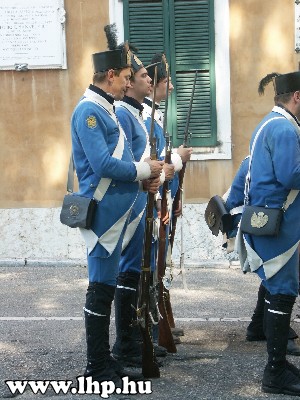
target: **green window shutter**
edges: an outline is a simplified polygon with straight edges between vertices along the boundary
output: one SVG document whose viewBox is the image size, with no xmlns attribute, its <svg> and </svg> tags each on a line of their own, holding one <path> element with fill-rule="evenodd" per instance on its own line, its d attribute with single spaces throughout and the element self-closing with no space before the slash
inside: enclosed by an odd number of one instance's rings
<svg viewBox="0 0 300 400">
<path fill-rule="evenodd" d="M 214 59 L 214 28 L 213 24 L 214 18 L 213 12 L 214 8 L 214 0 L 155 0 L 151 1 L 137 0 L 123 0 L 124 18 L 124 37 L 139 49 L 139 57 L 147 66 L 155 52 L 165 52 L 170 64 L 174 92 L 169 101 L 168 120 L 169 129 L 172 134 L 174 147 L 182 144 L 186 118 L 196 69 L 199 70 L 189 129 L 192 134 L 190 145 L 195 147 L 206 146 L 213 146 L 217 144 L 215 98 Z"/>
<path fill-rule="evenodd" d="M 175 92 L 171 100 L 173 116 L 177 112 L 177 118 L 173 120 L 172 129 L 174 147 L 182 143 L 195 72 L 198 69 L 198 74 L 189 128 L 191 135 L 191 145 L 195 147 L 208 146 L 215 146 L 217 142 L 217 136 L 215 96 L 214 61 L 214 2 L 210 0 L 169 0 L 170 8 L 170 48 L 176 50 L 169 53 L 168 57 L 171 61 L 172 80 L 175 84 Z"/>
<path fill-rule="evenodd" d="M 164 9 L 164 5 L 162 0 L 153 1 L 133 0 L 123 0 L 124 20 L 124 32 L 125 40 L 127 40 L 138 48 L 138 56 L 142 61 L 146 65 L 150 64 L 153 54 L 160 52 L 164 52 L 165 44 Z"/>
</svg>

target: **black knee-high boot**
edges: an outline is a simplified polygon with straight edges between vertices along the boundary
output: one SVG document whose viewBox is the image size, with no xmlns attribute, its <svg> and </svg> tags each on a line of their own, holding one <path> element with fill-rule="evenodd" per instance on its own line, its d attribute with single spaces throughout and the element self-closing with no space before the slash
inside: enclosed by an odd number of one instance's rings
<svg viewBox="0 0 300 400">
<path fill-rule="evenodd" d="M 117 284 L 114 301 L 115 307 L 116 340 L 116 341 L 113 347 L 113 356 L 125 366 L 136 366 L 140 367 L 142 362 L 141 355 L 141 344 L 135 339 L 138 335 L 134 332 L 140 328 L 133 323 L 136 319 L 136 313 L 134 309 L 137 307 L 137 297 L 140 274 L 135 272 L 124 272 L 119 274 Z"/>
<path fill-rule="evenodd" d="M 120 383 L 120 378 L 112 365 L 110 357 L 109 336 L 109 328 L 110 322 L 111 306 L 114 296 L 115 288 L 106 284 L 98 283 L 91 283 L 88 288 L 86 296 L 85 313 L 86 340 L 87 346 L 87 364 L 85 372 L 85 377 L 92 376 L 93 380 L 101 381 L 110 380 L 118 384 Z"/>
<path fill-rule="evenodd" d="M 268 362 L 265 368 L 262 383 L 262 388 L 263 392 L 288 394 L 293 395 L 300 395 L 300 378 L 290 369 L 286 360 L 286 355 L 289 331 L 290 321 L 292 311 L 295 300 L 294 296 L 278 294 L 279 295 L 269 295 L 268 297 L 270 302 L 266 308 L 265 315 L 265 332 L 267 340 Z"/>
<path fill-rule="evenodd" d="M 288 339 L 287 350 L 287 354 L 295 356 L 300 356 L 300 348 L 296 341 L 294 340 L 298 338 L 298 336 L 291 326 L 289 328 Z M 264 318 L 264 324 L 263 322 L 264 328 L 264 333 L 265 331 L 266 319 L 268 307 L 270 303 L 270 295 L 268 291 L 266 289 L 265 298 Z"/>
<path fill-rule="evenodd" d="M 258 296 L 256 306 L 252 316 L 251 321 L 247 328 L 246 336 L 246 340 L 251 341 L 256 341 L 265 340 L 266 338 L 264 333 L 263 324 L 264 313 L 265 299 L 266 291 L 265 287 L 261 284 L 258 291 Z"/>
</svg>

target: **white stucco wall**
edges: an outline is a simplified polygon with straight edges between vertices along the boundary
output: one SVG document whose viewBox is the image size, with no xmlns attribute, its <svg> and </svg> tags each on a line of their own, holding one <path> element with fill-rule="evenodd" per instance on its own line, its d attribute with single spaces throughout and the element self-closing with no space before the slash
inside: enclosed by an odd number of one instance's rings
<svg viewBox="0 0 300 400">
<path fill-rule="evenodd" d="M 63 264 L 86 265 L 86 252 L 84 242 L 78 230 L 68 228 L 60 223 L 59 216 L 60 208 L 24 208 L 22 209 L 0 209 L 0 218 L 1 239 L 0 244 L 0 265 L 41 264 L 50 265 Z M 221 247 L 222 241 L 222 236 L 214 237 L 206 226 L 204 219 L 204 211 L 207 204 L 186 204 L 184 208 L 183 242 L 184 258 L 184 264 L 188 266 L 208 266 L 212 265 L 229 266 L 229 261 Z M 172 259 L 175 265 L 179 264 L 181 249 L 181 217 L 178 221 Z"/>
</svg>

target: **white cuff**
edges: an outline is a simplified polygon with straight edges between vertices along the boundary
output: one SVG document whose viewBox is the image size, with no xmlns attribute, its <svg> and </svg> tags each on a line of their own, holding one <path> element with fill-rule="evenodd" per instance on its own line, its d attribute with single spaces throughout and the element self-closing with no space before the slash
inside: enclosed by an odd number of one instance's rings
<svg viewBox="0 0 300 400">
<path fill-rule="evenodd" d="M 134 162 L 135 168 L 136 166 L 137 175 L 135 181 L 143 180 L 146 179 L 150 178 L 151 174 L 151 170 L 150 165 L 146 162 Z"/>
<path fill-rule="evenodd" d="M 231 189 L 231 185 L 228 190 L 226 192 L 222 197 L 222 198 L 224 201 L 225 202 L 226 202 L 229 196 Z"/>
<path fill-rule="evenodd" d="M 181 171 L 180 170 L 182 169 L 183 165 L 182 160 L 179 154 L 173 152 L 171 155 L 171 159 L 173 166 L 174 164 L 175 172 Z"/>
<path fill-rule="evenodd" d="M 160 175 L 160 186 L 161 184 L 162 186 L 165 181 L 165 172 L 163 169 Z"/>
</svg>

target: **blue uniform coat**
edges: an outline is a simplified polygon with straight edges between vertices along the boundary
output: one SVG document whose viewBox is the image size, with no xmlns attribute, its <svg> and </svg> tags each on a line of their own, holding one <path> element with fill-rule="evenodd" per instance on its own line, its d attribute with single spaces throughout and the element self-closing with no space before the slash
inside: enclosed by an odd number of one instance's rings
<svg viewBox="0 0 300 400">
<path fill-rule="evenodd" d="M 147 192 L 140 191 L 130 214 L 129 222 L 124 235 L 121 258 L 120 261 L 120 272 L 124 272 L 131 271 L 140 273 L 141 267 L 143 248 L 143 244 L 145 229 L 145 211 L 147 200 Z M 116 103 L 116 114 L 121 125 L 124 131 L 136 161 L 140 161 L 150 156 L 150 149 L 147 129 L 146 129 L 140 110 L 127 102 L 122 101 Z"/>
<path fill-rule="evenodd" d="M 286 200 L 291 189 L 300 189 L 300 146 L 299 127 L 293 117 L 280 107 L 275 107 L 260 123 L 253 134 L 251 141 L 252 146 L 256 133 L 265 122 L 275 117 L 276 119 L 269 122 L 262 130 L 257 140 L 253 154 L 250 175 L 249 205 L 264 206 L 272 208 L 281 208 Z M 297 251 L 300 238 L 300 220 L 299 216 L 300 198 L 299 193 L 295 200 L 285 212 L 278 237 L 243 235 L 247 253 L 247 261 L 252 271 L 256 271 L 263 281 L 271 294 L 279 293 L 297 295 L 299 282 L 298 257 Z"/>
<path fill-rule="evenodd" d="M 94 90 L 88 89 L 74 110 L 71 121 L 72 144 L 74 161 L 79 183 L 79 194 L 90 198 L 95 197 L 98 201 L 96 213 L 91 230 L 81 230 L 87 245 L 89 269 L 89 280 L 113 284 L 118 272 L 118 266 L 123 236 L 131 209 L 139 191 L 139 184 L 135 179 L 147 179 L 150 175 L 150 167 L 147 174 L 141 178 L 137 176 L 137 166 L 134 162 L 133 154 L 123 131 L 120 127 L 115 116 L 113 106 L 109 101 Z M 108 272 L 103 277 L 101 268 Z"/>
</svg>

